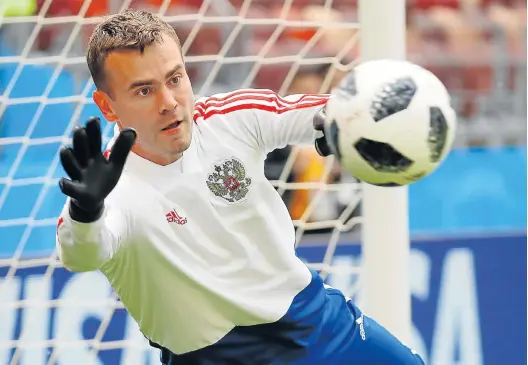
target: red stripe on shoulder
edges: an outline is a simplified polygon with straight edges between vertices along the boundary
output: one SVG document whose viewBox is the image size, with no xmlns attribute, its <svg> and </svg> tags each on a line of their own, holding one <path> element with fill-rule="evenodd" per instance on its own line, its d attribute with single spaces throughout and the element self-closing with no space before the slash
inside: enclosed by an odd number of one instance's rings
<svg viewBox="0 0 528 365">
<path fill-rule="evenodd" d="M 272 95 L 279 96 L 274 91 L 266 89 L 240 89 L 235 91 L 227 93 L 223 96 L 217 96 L 213 95 L 213 96 L 207 98 L 207 102 L 212 101 L 225 101 L 232 98 L 242 96 L 256 95 L 254 94 L 261 95 L 268 95 L 274 96 Z"/>
<path fill-rule="evenodd" d="M 321 106 L 325 104 L 327 100 L 320 100 L 318 101 L 307 102 L 300 104 L 298 104 L 282 108 L 277 108 L 277 106 L 264 105 L 258 104 L 243 104 L 227 106 L 221 109 L 212 109 L 207 111 L 203 114 L 197 116 L 195 115 L 196 118 L 200 116 L 205 120 L 215 115 L 223 115 L 242 110 L 254 109 L 276 113 L 281 114 L 289 111 L 311 107 Z"/>
<path fill-rule="evenodd" d="M 326 94 L 304 94 L 297 100 L 287 100 L 271 90 L 259 89 L 246 89 L 233 92 L 221 97 L 210 97 L 203 101 L 197 102 L 195 105 L 194 121 L 201 117 L 205 120 L 213 115 L 226 114 L 240 110 L 255 109 L 278 113 L 315 106 L 324 105 L 330 96 Z"/>
<path fill-rule="evenodd" d="M 242 100 L 258 100 L 277 101 L 286 104 L 292 105 L 298 103 L 304 99 L 311 98 L 321 100 L 327 100 L 329 96 L 325 94 L 304 94 L 297 100 L 288 100 L 273 91 L 264 89 L 244 89 L 229 93 L 222 97 L 214 96 L 209 97 L 204 101 L 195 104 L 203 109 L 209 106 L 222 106 L 232 102 L 236 102 Z"/>
</svg>

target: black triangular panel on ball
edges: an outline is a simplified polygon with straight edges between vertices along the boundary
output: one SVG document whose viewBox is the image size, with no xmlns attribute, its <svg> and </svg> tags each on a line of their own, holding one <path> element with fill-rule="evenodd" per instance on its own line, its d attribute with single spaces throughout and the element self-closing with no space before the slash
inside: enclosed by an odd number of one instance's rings
<svg viewBox="0 0 528 365">
<path fill-rule="evenodd" d="M 430 160 L 433 162 L 437 162 L 440 160 L 445 147 L 447 136 L 448 129 L 448 125 L 445 117 L 442 111 L 439 107 L 430 107 L 430 128 L 428 138 L 428 144 L 430 152 Z"/>
<path fill-rule="evenodd" d="M 407 109 L 415 94 L 417 89 L 416 83 L 410 77 L 398 78 L 392 82 L 385 84 L 375 95 L 370 107 L 370 112 L 375 122 L 378 122 L 394 114 Z"/>
<path fill-rule="evenodd" d="M 357 151 L 366 162 L 374 169 L 379 172 L 398 173 L 404 172 L 414 163 L 395 149 L 390 145 L 386 143 L 371 140 L 364 138 L 360 138 L 354 145 Z"/>
</svg>

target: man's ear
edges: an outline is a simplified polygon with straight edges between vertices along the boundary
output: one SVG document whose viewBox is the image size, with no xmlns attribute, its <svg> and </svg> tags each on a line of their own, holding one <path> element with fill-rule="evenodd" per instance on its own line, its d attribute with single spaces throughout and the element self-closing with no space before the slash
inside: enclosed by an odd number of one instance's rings
<svg viewBox="0 0 528 365">
<path fill-rule="evenodd" d="M 95 90 L 92 96 L 95 103 L 99 108 L 105 118 L 109 122 L 114 122 L 118 120 L 117 116 L 113 110 L 110 104 L 110 96 L 103 91 L 99 90 Z"/>
</svg>

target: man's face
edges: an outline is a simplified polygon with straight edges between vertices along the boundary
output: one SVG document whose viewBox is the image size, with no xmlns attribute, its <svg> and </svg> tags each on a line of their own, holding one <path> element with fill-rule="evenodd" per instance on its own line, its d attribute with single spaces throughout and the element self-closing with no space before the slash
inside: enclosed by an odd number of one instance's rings
<svg viewBox="0 0 528 365">
<path fill-rule="evenodd" d="M 133 50 L 117 50 L 110 53 L 106 59 L 104 68 L 106 81 L 110 96 L 102 91 L 95 91 L 94 100 L 108 121 L 117 122 L 121 129 L 130 127 L 135 129 L 138 136 L 134 151 L 145 158 L 160 164 L 166 164 L 178 159 L 191 143 L 194 102 L 192 87 L 184 66 L 180 48 L 174 39 L 165 35 L 161 43 L 156 42 L 145 48 L 143 53 Z"/>
</svg>

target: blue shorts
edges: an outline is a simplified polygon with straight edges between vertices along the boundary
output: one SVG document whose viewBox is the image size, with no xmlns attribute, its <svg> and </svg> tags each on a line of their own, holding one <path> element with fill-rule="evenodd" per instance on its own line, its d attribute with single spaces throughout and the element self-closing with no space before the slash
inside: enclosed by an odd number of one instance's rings
<svg viewBox="0 0 528 365">
<path fill-rule="evenodd" d="M 235 328 L 214 345 L 182 355 L 173 354 L 167 349 L 161 348 L 162 363 L 168 365 L 354 365 L 424 365 L 423 360 L 413 351 L 407 347 L 371 318 L 363 315 L 359 309 L 338 290 L 324 287 L 323 282 L 317 273 L 312 272 L 312 282 L 295 297 L 289 310 L 278 322 L 252 326 L 240 326 Z"/>
</svg>

